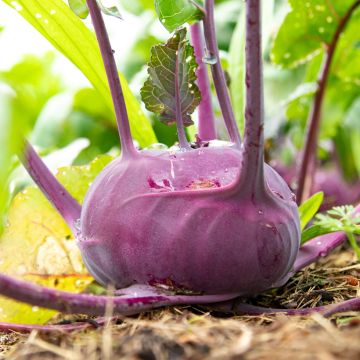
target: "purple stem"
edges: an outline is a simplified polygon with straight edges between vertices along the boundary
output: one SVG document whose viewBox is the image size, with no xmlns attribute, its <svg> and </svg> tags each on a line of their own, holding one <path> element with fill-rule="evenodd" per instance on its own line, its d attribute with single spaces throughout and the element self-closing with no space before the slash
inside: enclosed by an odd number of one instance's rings
<svg viewBox="0 0 360 360">
<path fill-rule="evenodd" d="M 345 233 L 341 232 L 337 232 L 320 236 L 313 239 L 309 241 L 300 248 L 298 255 L 295 262 L 294 267 L 292 271 L 294 273 L 315 262 L 321 258 L 326 256 L 333 250 L 345 242 L 347 238 Z"/>
<path fill-rule="evenodd" d="M 204 27 L 206 45 L 210 57 L 215 57 L 216 63 L 211 66 L 211 70 L 215 88 L 219 102 L 219 103 L 230 138 L 233 143 L 240 147 L 241 143 L 241 139 L 233 111 L 229 94 L 223 69 L 222 68 L 219 53 L 216 36 L 214 18 L 214 0 L 205 0 L 205 9 L 206 13 L 203 21 Z"/>
<path fill-rule="evenodd" d="M 113 53 L 101 12 L 97 4 L 96 0 L 86 0 L 98 41 L 104 64 L 113 101 L 117 123 L 122 149 L 123 156 L 135 156 L 137 152 L 134 146 L 132 139 L 127 111 L 123 93 Z"/>
<path fill-rule="evenodd" d="M 59 182 L 50 171 L 31 145 L 24 139 L 24 146 L 23 151 L 19 156 L 19 157 L 27 171 L 34 181 L 39 187 L 46 197 L 62 216 L 74 234 L 76 234 L 75 221 L 80 218 L 81 208 L 79 204 Z"/>
<path fill-rule="evenodd" d="M 113 307 L 113 315 L 131 315 L 152 309 L 170 305 L 185 304 L 203 304 L 207 303 L 220 302 L 235 298 L 237 294 L 207 295 L 196 295 L 192 296 L 178 295 L 168 295 L 159 293 L 158 295 L 145 294 L 143 297 L 141 293 L 134 297 L 99 296 L 84 294 L 76 294 L 47 288 L 2 274 L 0 274 L 0 294 L 7 297 L 36 306 L 55 310 L 66 313 L 80 313 L 89 315 L 104 316 L 107 305 L 111 303 Z"/>
<path fill-rule="evenodd" d="M 325 92 L 326 86 L 330 72 L 332 62 L 338 41 L 353 13 L 360 4 L 360 0 L 356 0 L 340 20 L 334 35 L 330 43 L 327 47 L 320 73 L 317 81 L 318 85 L 313 104 L 307 123 L 308 128 L 307 129 L 304 151 L 300 162 L 300 166 L 298 178 L 298 186 L 296 195 L 298 204 L 302 203 L 310 194 L 309 190 L 312 186 L 314 176 L 314 172 L 308 175 L 308 169 L 312 162 L 316 162 L 316 154 L 321 117 L 321 113 Z M 306 187 L 306 195 L 304 191 Z"/>
<path fill-rule="evenodd" d="M 175 108 L 176 124 L 178 136 L 180 147 L 182 149 L 186 149 L 190 150 L 191 149 L 190 145 L 187 140 L 183 122 L 182 114 L 181 101 L 180 87 L 179 80 L 179 73 L 181 64 L 179 63 L 180 59 L 179 53 L 179 49 L 176 56 L 175 69 L 175 100 L 176 104 Z"/>
<path fill-rule="evenodd" d="M 61 332 L 63 333 L 83 330 L 94 326 L 95 324 L 101 326 L 106 322 L 106 318 L 101 318 L 93 320 L 94 325 L 92 322 L 80 321 L 75 322 L 77 323 L 65 324 L 44 325 L 24 324 L 18 324 L 12 323 L 0 322 L 0 332 L 5 333 L 15 332 L 22 333 L 31 333 L 33 330 L 47 332 Z"/>
<path fill-rule="evenodd" d="M 198 64 L 197 74 L 197 83 L 201 93 L 201 101 L 198 108 L 199 115 L 198 132 L 199 138 L 204 141 L 208 141 L 216 139 L 215 117 L 213 112 L 211 95 L 210 84 L 207 68 L 203 61 L 204 51 L 204 43 L 202 31 L 200 23 L 198 22 L 190 26 L 191 40 L 194 49 L 196 60 Z"/>
<path fill-rule="evenodd" d="M 263 91 L 262 58 L 261 33 L 261 1 L 257 0 L 247 0 L 246 5 L 246 96 L 245 119 L 245 131 L 243 149 L 242 169 L 238 185 L 244 191 L 254 197 L 263 195 L 261 190 L 265 188 L 264 181 L 264 138 Z"/>
<path fill-rule="evenodd" d="M 360 311 L 360 297 L 358 297 L 353 299 L 347 300 L 337 304 L 331 304 L 312 308 L 294 309 L 281 309 L 267 308 L 248 304 L 232 302 L 229 301 L 222 304 L 217 304 L 210 306 L 213 310 L 232 313 L 238 315 L 254 315 L 271 314 L 298 315 L 309 315 L 315 313 L 321 313 L 323 316 L 328 317 L 332 315 L 337 313 L 341 313 L 351 311 Z"/>
</svg>

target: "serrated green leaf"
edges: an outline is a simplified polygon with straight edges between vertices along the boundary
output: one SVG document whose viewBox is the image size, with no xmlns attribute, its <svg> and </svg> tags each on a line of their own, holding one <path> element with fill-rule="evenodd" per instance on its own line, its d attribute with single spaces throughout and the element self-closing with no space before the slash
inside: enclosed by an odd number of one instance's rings
<svg viewBox="0 0 360 360">
<path fill-rule="evenodd" d="M 15 2 L 11 0 L 2 0 L 7 4 L 15 9 L 57 49 L 79 68 L 92 84 L 98 92 L 100 97 L 108 107 L 110 113 L 114 114 L 114 110 L 103 63 L 95 36 L 71 10 L 62 0 L 19 0 Z M 132 93 L 125 78 L 120 72 L 120 77 L 127 107 L 133 137 L 139 142 L 140 146 L 145 147 L 157 141 L 150 123 L 142 111 L 138 102 Z M 115 123 L 115 118 L 113 114 L 112 119 Z"/>
<path fill-rule="evenodd" d="M 176 97 L 178 93 L 181 100 L 181 112 L 184 125 L 188 126 L 193 123 L 190 116 L 200 102 L 201 98 L 200 92 L 195 82 L 197 65 L 194 54 L 194 50 L 186 38 L 186 29 L 182 28 L 175 33 L 168 41 L 165 45 L 158 45 L 151 48 L 151 59 L 148 65 L 148 71 L 149 77 L 141 90 L 141 97 L 147 109 L 160 115 L 160 120 L 165 123 L 171 124 L 176 122 Z"/>
<path fill-rule="evenodd" d="M 319 209 L 323 201 L 324 197 L 324 193 L 323 192 L 319 192 L 313 195 L 299 206 L 299 213 L 301 226 L 301 230 L 303 230 L 308 223 L 315 215 Z"/>
<path fill-rule="evenodd" d="M 196 5 L 196 3 L 201 4 L 198 0 L 155 0 L 155 5 L 156 11 L 161 22 L 166 29 L 170 32 L 175 30 L 186 23 L 192 23 L 197 21 L 201 19 L 203 15 Z"/>
<path fill-rule="evenodd" d="M 354 2 L 354 0 L 334 0 L 330 1 L 324 0 L 314 0 L 310 1 L 296 0 L 289 0 L 291 10 L 285 18 L 276 36 L 272 51 L 271 56 L 273 62 L 287 68 L 296 66 L 307 61 L 318 53 L 324 44 L 329 44 L 335 32 L 338 25 L 338 21 L 347 11 Z"/>
<path fill-rule="evenodd" d="M 68 0 L 68 2 L 69 6 L 74 13 L 82 19 L 86 19 L 89 14 L 89 10 L 87 5 L 86 0 Z"/>
<path fill-rule="evenodd" d="M 80 252 L 68 227 L 61 217 L 44 196 L 38 188 L 28 187 L 14 197 L 8 215 L 8 222 L 5 230 L 0 240 L 0 272 L 8 274 L 46 286 L 73 292 L 82 292 L 93 279 L 89 275 L 82 261 Z M 111 160 L 111 156 L 101 156 L 88 165 L 68 167 L 60 169 L 57 177 L 78 201 L 82 202 L 89 186 L 98 174 Z M 46 322 L 54 315 L 54 311 L 42 309 L 0 297 L 0 321 L 39 324 Z"/>
</svg>

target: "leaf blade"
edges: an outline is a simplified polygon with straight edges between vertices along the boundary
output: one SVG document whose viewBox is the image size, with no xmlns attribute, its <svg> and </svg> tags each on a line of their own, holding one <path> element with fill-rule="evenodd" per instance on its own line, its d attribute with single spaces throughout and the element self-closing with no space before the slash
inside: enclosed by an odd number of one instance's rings
<svg viewBox="0 0 360 360">
<path fill-rule="evenodd" d="M 181 115 L 185 126 L 193 124 L 190 116 L 200 102 L 201 98 L 199 88 L 195 85 L 197 64 L 195 59 L 194 50 L 186 39 L 186 29 L 182 28 L 176 32 L 174 36 L 170 38 L 166 44 L 157 45 L 152 48 L 151 53 L 151 59 L 148 65 L 148 72 L 149 76 L 141 90 L 141 96 L 144 103 L 148 110 L 160 115 L 160 121 L 168 124 L 176 123 L 176 97 L 178 93 L 181 100 Z"/>
<path fill-rule="evenodd" d="M 299 213 L 301 226 L 301 230 L 303 230 L 310 220 L 312 219 L 319 209 L 324 199 L 324 193 L 322 192 L 318 192 L 312 196 L 304 202 L 299 206 Z"/>
<path fill-rule="evenodd" d="M 99 94 L 111 113 L 115 114 L 104 67 L 98 45 L 95 36 L 71 10 L 62 0 L 18 0 L 16 4 L 19 14 L 44 36 L 52 45 L 70 60 L 73 64 L 79 68 L 92 84 Z M 138 102 L 132 93 L 126 80 L 123 75 L 119 73 L 127 107 L 133 137 L 139 142 L 140 146 L 145 147 L 157 141 L 149 121 L 142 111 Z M 9 6 L 16 9 L 12 0 L 2 0 Z M 112 121 L 115 122 L 115 118 L 113 114 Z"/>
</svg>

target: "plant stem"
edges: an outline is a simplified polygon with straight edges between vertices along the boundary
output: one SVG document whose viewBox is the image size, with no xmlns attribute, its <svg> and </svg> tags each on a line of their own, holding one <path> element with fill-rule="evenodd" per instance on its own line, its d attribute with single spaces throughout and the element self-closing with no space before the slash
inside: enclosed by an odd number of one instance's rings
<svg viewBox="0 0 360 360">
<path fill-rule="evenodd" d="M 10 323 L 0 322 L 0 331 L 3 333 L 9 333 L 13 332 L 24 333 L 30 333 L 35 330 L 35 331 L 50 332 L 60 332 L 60 333 L 76 331 L 84 330 L 88 328 L 94 327 L 95 325 L 100 326 L 104 324 L 106 320 L 103 318 L 99 318 L 88 322 L 85 320 L 80 322 L 76 322 L 67 324 L 42 325 L 28 324 L 24 324 Z"/>
<path fill-rule="evenodd" d="M 210 308 L 217 311 L 228 312 L 238 315 L 255 315 L 270 314 L 272 315 L 279 314 L 299 316 L 303 315 L 309 315 L 315 313 L 321 313 L 323 316 L 328 317 L 334 314 L 352 311 L 360 311 L 360 297 L 359 297 L 336 304 L 331 304 L 312 308 L 290 309 L 280 309 L 268 308 L 242 303 L 238 301 L 232 302 L 233 301 L 226 302 L 222 304 L 216 304 Z"/>
<path fill-rule="evenodd" d="M 18 156 L 29 174 L 44 194 L 65 220 L 73 233 L 76 235 L 77 231 L 75 227 L 75 221 L 80 218 L 81 208 L 79 204 L 60 183 L 50 171 L 31 145 L 25 140 L 24 141 L 23 152 Z"/>
<path fill-rule="evenodd" d="M 215 63 L 211 65 L 211 70 L 215 88 L 225 123 L 231 140 L 236 146 L 240 147 L 241 143 L 241 139 L 234 115 L 223 69 L 222 68 L 219 53 L 216 36 L 214 18 L 214 0 L 205 0 L 205 7 L 206 13 L 203 22 L 204 24 L 205 40 L 209 56 L 214 58 Z M 236 81 L 241 79 L 233 79 Z"/>
<path fill-rule="evenodd" d="M 341 34 L 344 30 L 353 13 L 360 4 L 360 0 L 356 0 L 340 20 L 338 26 L 330 43 L 327 47 L 317 82 L 318 86 L 314 99 L 307 123 L 307 127 L 305 145 L 300 164 L 298 179 L 298 186 L 296 195 L 298 204 L 302 203 L 305 199 L 309 197 L 313 181 L 313 174 L 308 174 L 309 165 L 312 161 L 316 162 L 316 156 L 318 137 L 321 118 L 321 113 L 325 92 L 326 86 L 330 72 L 331 65 L 339 38 Z M 307 190 L 305 194 L 305 186 Z"/>
<path fill-rule="evenodd" d="M 235 298 L 237 294 L 207 295 L 196 295 L 192 296 L 182 295 L 148 295 L 133 297 L 105 296 L 100 296 L 85 294 L 76 294 L 47 288 L 2 274 L 0 274 L 0 294 L 35 306 L 52 309 L 66 313 L 79 313 L 97 316 L 103 316 L 109 301 L 113 304 L 114 315 L 133 315 L 147 310 L 170 305 L 183 304 L 201 304 L 215 302 L 220 302 Z"/>
<path fill-rule="evenodd" d="M 113 101 L 117 123 L 122 149 L 123 156 L 133 156 L 137 154 L 137 152 L 134 146 L 132 139 L 127 111 L 123 93 L 113 53 L 101 12 L 97 4 L 96 0 L 86 0 L 98 41 L 104 64 Z"/>
<path fill-rule="evenodd" d="M 176 56 L 175 69 L 175 100 L 176 104 L 175 109 L 176 122 L 178 137 L 181 150 L 182 149 L 191 149 L 191 148 L 187 140 L 183 122 L 181 104 L 180 86 L 179 81 L 179 67 L 181 66 L 179 62 L 180 57 L 179 54 Z M 178 54 L 180 50 L 178 50 Z"/>
<path fill-rule="evenodd" d="M 346 232 L 346 235 L 348 239 L 351 246 L 352 246 L 353 250 L 355 253 L 359 261 L 360 261 L 360 248 L 355 237 L 352 232 Z"/>
<path fill-rule="evenodd" d="M 243 149 L 242 169 L 238 186 L 253 198 L 257 196 L 262 196 L 262 192 L 265 188 L 264 181 L 264 138 L 263 91 L 262 59 L 261 38 L 261 1 L 257 0 L 247 0 L 246 5 L 246 47 L 245 51 L 246 57 L 246 77 L 245 75 L 246 91 L 245 122 L 245 131 Z"/>
<path fill-rule="evenodd" d="M 202 31 L 200 23 L 198 22 L 190 26 L 191 37 L 191 41 L 194 48 L 195 56 L 198 64 L 197 75 L 197 83 L 201 93 L 201 101 L 198 108 L 199 116 L 198 131 L 198 135 L 201 140 L 207 141 L 216 139 L 215 117 L 212 106 L 210 83 L 207 68 L 203 61 L 204 51 L 204 44 Z"/>
</svg>

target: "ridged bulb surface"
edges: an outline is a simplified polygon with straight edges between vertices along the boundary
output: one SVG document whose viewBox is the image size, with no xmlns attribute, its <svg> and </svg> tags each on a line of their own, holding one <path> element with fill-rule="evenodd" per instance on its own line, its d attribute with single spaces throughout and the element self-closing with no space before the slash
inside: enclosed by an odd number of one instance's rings
<svg viewBox="0 0 360 360">
<path fill-rule="evenodd" d="M 281 284 L 286 281 L 299 249 L 300 231 L 297 207 L 292 194 L 285 182 L 271 167 L 265 165 L 265 179 L 269 193 L 260 200 L 232 190 L 232 185 L 238 179 L 241 166 L 241 151 L 228 147 L 205 147 L 184 152 L 148 151 L 133 159 L 116 159 L 105 168 L 92 185 L 85 199 L 82 212 L 78 241 L 85 262 L 92 275 L 102 284 L 112 283 L 119 289 L 135 284 L 165 285 L 180 290 L 208 294 L 237 293 L 241 295 L 252 295 Z"/>
</svg>

